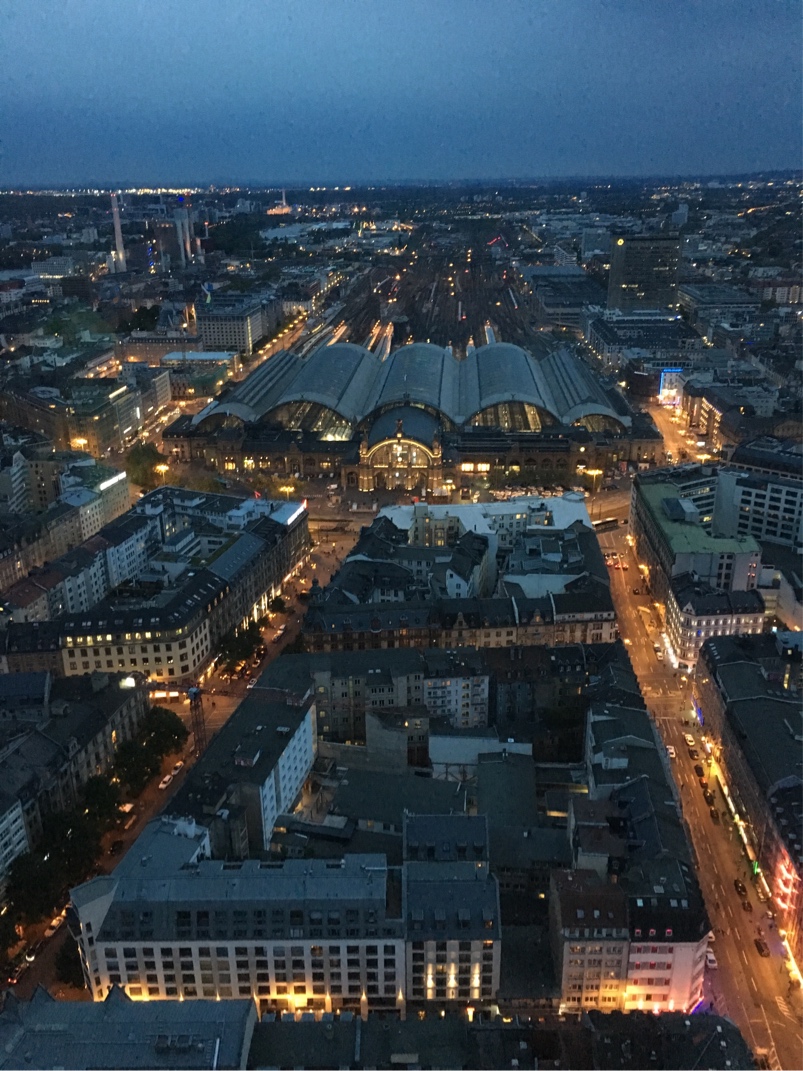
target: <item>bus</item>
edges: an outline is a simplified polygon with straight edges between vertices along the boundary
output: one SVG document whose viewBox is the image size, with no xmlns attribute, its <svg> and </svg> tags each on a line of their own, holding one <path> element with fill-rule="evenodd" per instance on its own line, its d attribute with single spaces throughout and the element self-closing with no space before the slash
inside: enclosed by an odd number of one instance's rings
<svg viewBox="0 0 803 1071">
<path fill-rule="evenodd" d="M 616 518 L 611 517 L 591 522 L 596 533 L 602 532 L 618 528 L 619 526 L 619 522 Z"/>
</svg>

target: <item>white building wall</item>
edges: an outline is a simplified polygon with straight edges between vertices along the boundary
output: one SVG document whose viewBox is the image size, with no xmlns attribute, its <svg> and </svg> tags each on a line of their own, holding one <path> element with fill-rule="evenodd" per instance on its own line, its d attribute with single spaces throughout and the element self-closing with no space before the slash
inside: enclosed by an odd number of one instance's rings
<svg viewBox="0 0 803 1071">
<path fill-rule="evenodd" d="M 31 850 L 27 835 L 20 801 L 16 798 L 0 818 L 0 886 L 4 886 L 11 863 L 18 856 Z"/>
</svg>

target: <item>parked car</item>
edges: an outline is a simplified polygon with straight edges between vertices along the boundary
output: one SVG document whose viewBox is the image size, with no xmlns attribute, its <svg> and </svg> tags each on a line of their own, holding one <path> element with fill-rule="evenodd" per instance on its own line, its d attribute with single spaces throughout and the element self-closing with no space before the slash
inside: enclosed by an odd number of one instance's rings
<svg viewBox="0 0 803 1071">
<path fill-rule="evenodd" d="M 699 751 L 695 748 L 689 748 L 688 752 L 689 756 L 693 761 L 699 759 Z"/>
<path fill-rule="evenodd" d="M 742 910 L 748 913 L 753 913 L 753 907 L 751 902 L 747 899 L 742 901 Z"/>
<path fill-rule="evenodd" d="M 175 763 L 172 769 L 172 776 L 177 775 L 184 765 L 184 761 L 180 760 Z"/>
<path fill-rule="evenodd" d="M 761 938 L 755 938 L 754 943 L 760 956 L 767 959 L 770 955 L 770 951 L 766 941 Z"/>
<path fill-rule="evenodd" d="M 704 797 L 706 804 L 710 807 L 714 807 L 715 802 L 715 798 L 713 794 L 709 789 L 704 790 Z"/>
<path fill-rule="evenodd" d="M 705 960 L 706 966 L 710 969 L 718 969 L 718 963 L 715 954 L 710 950 L 706 952 Z"/>
<path fill-rule="evenodd" d="M 52 919 L 44 934 L 45 938 L 50 938 L 56 933 L 65 920 L 66 914 L 66 908 L 58 915 Z"/>
<path fill-rule="evenodd" d="M 694 738 L 690 733 L 684 734 L 684 739 L 687 745 L 691 748 L 695 747 L 696 743 Z M 657 649 L 657 645 L 653 646 Z"/>
<path fill-rule="evenodd" d="M 747 891 L 746 887 L 742 881 L 738 879 L 734 879 L 734 887 L 737 893 L 741 898 L 745 898 L 747 895 Z"/>
<path fill-rule="evenodd" d="M 702 765 L 698 764 L 694 766 L 694 771 L 696 775 L 700 778 L 704 777 L 704 770 Z"/>
<path fill-rule="evenodd" d="M 112 856 L 116 856 L 120 854 L 123 850 L 125 846 L 125 841 L 118 839 L 113 841 L 109 849 L 109 854 Z"/>
<path fill-rule="evenodd" d="M 165 790 L 170 784 L 172 782 L 173 776 L 172 774 L 168 774 L 163 777 L 158 786 L 159 790 Z"/>
<path fill-rule="evenodd" d="M 252 689 L 256 686 L 257 682 L 257 678 L 256 678 L 249 680 L 246 686 L 247 690 L 251 690 Z"/>
<path fill-rule="evenodd" d="M 670 759 L 676 759 L 676 748 L 672 745 L 667 745 L 667 753 Z"/>
</svg>

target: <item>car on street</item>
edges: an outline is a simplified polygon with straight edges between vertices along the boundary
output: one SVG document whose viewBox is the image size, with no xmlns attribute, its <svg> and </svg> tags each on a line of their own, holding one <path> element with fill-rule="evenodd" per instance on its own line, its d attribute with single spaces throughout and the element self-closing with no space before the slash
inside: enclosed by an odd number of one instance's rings
<svg viewBox="0 0 803 1071">
<path fill-rule="evenodd" d="M 708 788 L 708 783 L 706 778 L 702 777 L 698 779 L 700 786 L 704 793 Z"/>
<path fill-rule="evenodd" d="M 706 803 L 709 807 L 713 807 L 715 802 L 715 798 L 713 794 L 709 789 L 704 790 L 704 798 Z"/>
<path fill-rule="evenodd" d="M 695 747 L 696 742 L 694 738 L 691 734 L 684 734 L 684 739 L 688 747 L 692 748 Z"/>
<path fill-rule="evenodd" d="M 742 910 L 748 913 L 753 913 L 753 908 L 752 903 L 746 899 L 742 901 Z"/>
<path fill-rule="evenodd" d="M 118 839 L 113 841 L 109 849 L 109 853 L 111 856 L 115 856 L 121 853 L 125 847 L 125 843 L 122 839 Z"/>
<path fill-rule="evenodd" d="M 692 760 L 697 760 L 699 757 L 699 753 L 696 748 L 689 748 L 688 752 L 689 756 Z"/>
<path fill-rule="evenodd" d="M 168 788 L 173 779 L 173 775 L 169 773 L 163 777 L 158 786 L 159 790 L 164 790 Z"/>
<path fill-rule="evenodd" d="M 667 745 L 667 753 L 670 759 L 676 759 L 676 748 L 672 745 Z"/>
<path fill-rule="evenodd" d="M 172 769 L 172 775 L 174 776 L 178 774 L 182 768 L 183 768 L 184 764 L 183 760 L 178 760 L 175 764 Z"/>
<path fill-rule="evenodd" d="M 755 938 L 754 943 L 759 954 L 764 958 L 769 958 L 770 952 L 768 945 L 762 938 Z"/>
<path fill-rule="evenodd" d="M 715 954 L 710 950 L 706 952 L 705 960 L 706 966 L 710 969 L 718 969 L 718 963 Z"/>
<path fill-rule="evenodd" d="M 734 879 L 734 887 L 737 893 L 741 898 L 745 898 L 747 895 L 747 891 L 746 887 L 743 882 L 739 879 Z"/>
<path fill-rule="evenodd" d="M 44 938 L 51 938 L 58 930 L 65 920 L 66 916 L 66 907 L 60 914 L 53 918 L 46 930 L 45 929 Z"/>
<path fill-rule="evenodd" d="M 246 686 L 246 689 L 249 690 L 253 689 L 257 683 L 257 678 L 249 680 Z"/>
<path fill-rule="evenodd" d="M 694 771 L 696 775 L 700 778 L 704 777 L 704 770 L 701 764 L 696 764 L 694 767 Z"/>
<path fill-rule="evenodd" d="M 28 947 L 25 952 L 25 960 L 28 964 L 33 963 L 42 946 L 42 942 L 40 941 Z"/>
<path fill-rule="evenodd" d="M 7 979 L 7 984 L 12 985 L 16 985 L 27 970 L 29 965 L 24 958 L 21 960 L 16 962 L 11 965 Z"/>
<path fill-rule="evenodd" d="M 709 807 L 709 813 L 712 820 L 716 825 L 720 824 L 720 817 L 718 809 L 714 806 Z"/>
</svg>

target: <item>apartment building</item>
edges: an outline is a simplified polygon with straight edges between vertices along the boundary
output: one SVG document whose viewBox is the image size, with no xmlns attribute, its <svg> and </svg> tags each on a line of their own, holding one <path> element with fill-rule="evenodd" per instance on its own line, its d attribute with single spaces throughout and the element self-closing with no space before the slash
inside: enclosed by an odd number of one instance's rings
<svg viewBox="0 0 803 1071">
<path fill-rule="evenodd" d="M 110 772 L 119 743 L 134 738 L 150 705 L 144 680 L 140 677 L 95 674 L 68 681 L 52 680 L 47 688 L 30 697 L 26 719 L 20 719 L 20 684 L 15 677 L 30 678 L 35 675 L 14 674 L 1 678 L 8 683 L 0 690 L 0 722 L 15 727 L 0 751 L 0 778 L 4 787 L 0 797 L 0 884 L 4 879 L 13 858 L 35 847 L 41 834 L 44 815 L 74 807 L 80 789 L 90 777 Z"/>
<path fill-rule="evenodd" d="M 224 858 L 243 858 L 247 855 L 270 851 L 272 833 L 278 816 L 291 811 L 300 796 L 312 769 L 317 750 L 316 711 L 309 689 L 302 683 L 291 692 L 263 691 L 258 699 L 251 696 L 244 700 L 212 740 L 203 755 L 188 774 L 180 790 L 170 803 L 170 814 L 191 816 L 208 829 L 214 856 Z"/>
<path fill-rule="evenodd" d="M 606 1012 L 623 1008 L 627 982 L 629 931 L 626 899 L 620 887 L 609 883 L 592 870 L 555 870 L 550 877 L 549 902 L 551 951 L 562 998 L 562 1008 L 569 1011 L 596 1007 Z"/>
<path fill-rule="evenodd" d="M 497 886 L 484 861 L 458 858 L 459 842 L 468 833 L 445 815 L 437 840 L 454 837 L 454 850 L 434 860 L 406 859 L 401 868 L 389 867 L 383 854 L 353 854 L 338 860 L 224 861 L 209 858 L 211 847 L 207 832 L 186 819 L 163 818 L 148 824 L 134 851 L 108 876 L 96 878 L 71 892 L 78 921 L 78 942 L 87 983 L 95 1001 L 104 1000 L 113 984 L 135 999 L 252 999 L 262 1011 L 404 1010 L 408 1004 L 435 1008 L 458 1007 L 470 1001 L 490 1004 L 498 990 L 501 937 Z"/>
<path fill-rule="evenodd" d="M 335 658 L 330 653 L 287 655 L 273 662 L 260 679 L 260 688 L 286 689 L 298 686 L 301 681 L 309 681 L 314 690 L 319 736 L 325 740 L 361 742 L 366 739 L 366 715 L 423 706 L 429 715 L 445 717 L 456 728 L 480 727 L 488 724 L 489 676 L 478 653 L 469 647 L 456 650 L 395 650 L 343 652 Z"/>
<path fill-rule="evenodd" d="M 803 736 L 800 695 L 803 678 L 801 671 L 801 633 L 780 633 L 710 638 L 701 649 L 694 682 L 693 702 L 716 763 L 717 777 L 750 866 L 751 877 L 760 894 L 771 898 L 779 930 L 784 930 L 797 962 L 803 957 L 803 812 L 801 801 L 800 741 Z"/>
<path fill-rule="evenodd" d="M 763 633 L 767 623 L 765 606 L 761 594 L 755 588 L 747 591 L 720 591 L 685 574 L 672 580 L 666 606 L 666 629 L 670 644 L 681 669 L 689 672 L 694 669 L 701 648 L 707 639 L 713 636 Z"/>
<path fill-rule="evenodd" d="M 92 880 L 71 893 L 79 924 L 79 946 L 87 983 L 95 1001 L 104 999 L 112 985 L 119 985 L 132 998 L 181 1000 L 251 998 L 261 1011 L 374 1007 L 395 1011 L 405 983 L 405 946 L 400 872 L 388 868 L 384 855 L 350 855 L 341 860 L 289 860 L 282 863 L 251 860 L 228 863 L 210 858 L 207 832 L 184 820 L 161 819 L 151 823 L 139 839 L 137 852 L 129 854 L 110 876 Z M 138 855 L 136 866 L 127 861 Z"/>
</svg>

